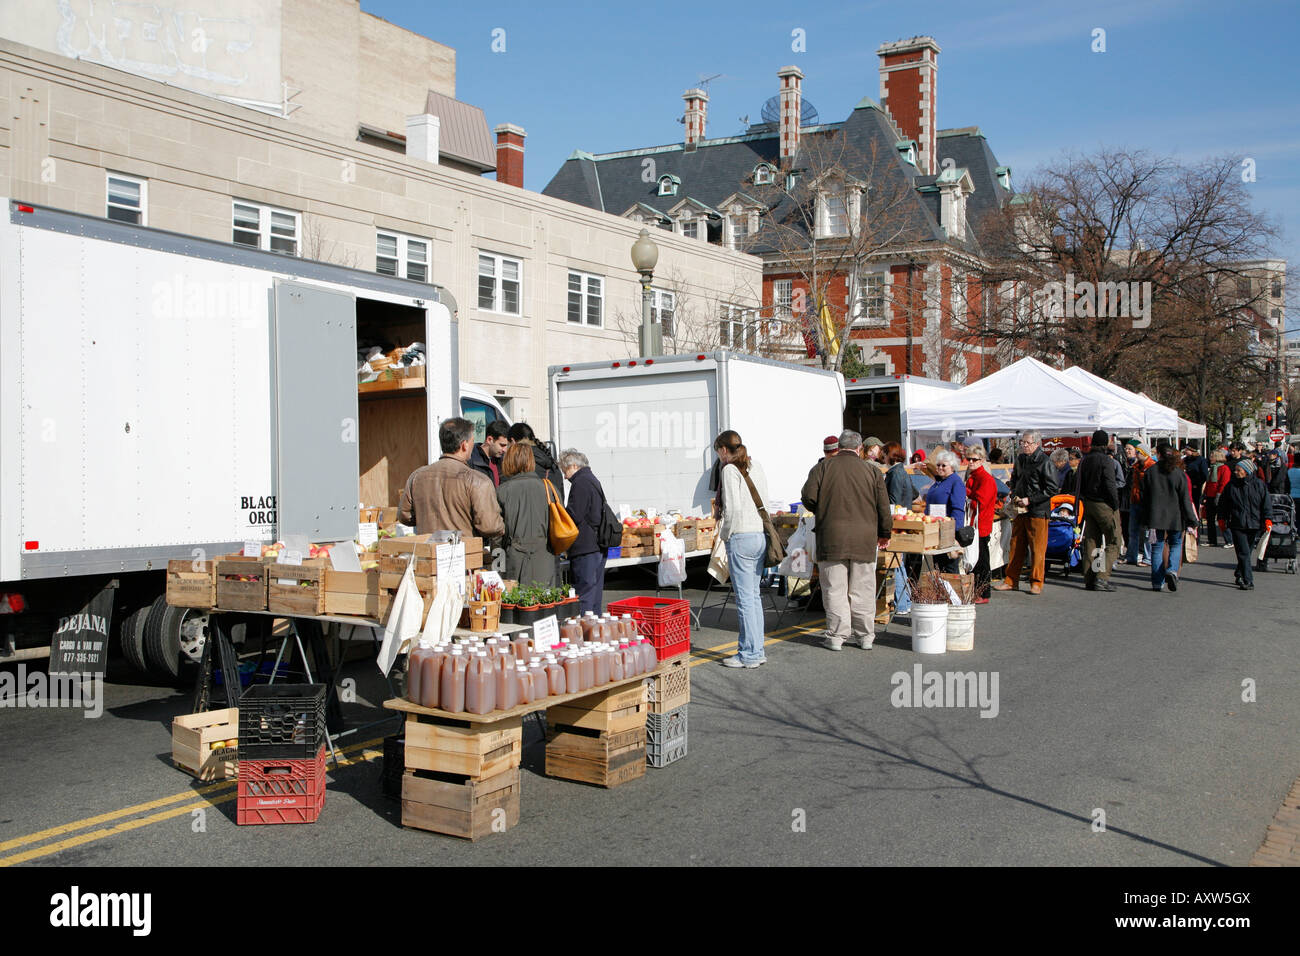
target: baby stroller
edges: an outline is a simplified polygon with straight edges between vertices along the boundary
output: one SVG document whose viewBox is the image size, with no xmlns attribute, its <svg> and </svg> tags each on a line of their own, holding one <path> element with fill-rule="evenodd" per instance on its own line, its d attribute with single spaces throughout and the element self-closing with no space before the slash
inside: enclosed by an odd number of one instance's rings
<svg viewBox="0 0 1300 956">
<path fill-rule="evenodd" d="M 1052 497 L 1048 529 L 1045 568 L 1059 563 L 1064 577 L 1068 577 L 1071 569 L 1079 566 L 1081 560 L 1082 518 L 1075 515 L 1075 499 L 1073 495 L 1062 494 Z"/>
<path fill-rule="evenodd" d="M 1258 562 L 1258 570 L 1268 571 L 1267 562 L 1270 560 L 1286 560 L 1286 571 L 1293 574 L 1297 573 L 1297 550 L 1295 526 L 1295 505 L 1293 500 L 1288 494 L 1272 494 L 1270 498 L 1270 519 L 1272 523 L 1262 560 Z"/>
</svg>

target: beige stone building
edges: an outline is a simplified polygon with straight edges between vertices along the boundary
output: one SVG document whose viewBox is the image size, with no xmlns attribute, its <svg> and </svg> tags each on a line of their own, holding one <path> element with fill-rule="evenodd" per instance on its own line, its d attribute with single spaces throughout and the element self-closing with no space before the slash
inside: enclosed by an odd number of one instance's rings
<svg viewBox="0 0 1300 956">
<path fill-rule="evenodd" d="M 0 195 L 99 216 L 434 282 L 448 289 L 459 303 L 461 377 L 497 395 L 511 415 L 547 434 L 546 366 L 627 356 L 635 350 L 641 291 L 628 254 L 640 224 L 521 189 L 524 131 L 510 124 L 498 126 L 494 145 L 481 110 L 455 99 L 455 51 L 362 12 L 355 0 L 191 0 L 185 7 L 38 2 L 0 6 Z M 761 294 L 761 263 L 754 257 L 657 230 L 664 290 L 655 307 L 714 315 L 726 304 L 755 309 Z M 499 154 L 513 184 L 490 179 Z"/>
</svg>

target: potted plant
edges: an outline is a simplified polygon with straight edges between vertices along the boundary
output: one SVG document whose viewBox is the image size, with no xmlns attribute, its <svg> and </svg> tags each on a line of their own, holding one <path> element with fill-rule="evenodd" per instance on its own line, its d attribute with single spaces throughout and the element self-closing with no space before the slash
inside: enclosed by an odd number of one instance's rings
<svg viewBox="0 0 1300 956">
<path fill-rule="evenodd" d="M 529 587 L 520 589 L 518 596 L 514 615 L 516 624 L 531 625 L 536 621 L 540 611 L 540 596 L 537 589 Z"/>
<path fill-rule="evenodd" d="M 516 609 L 519 603 L 520 593 L 518 588 L 513 588 L 502 594 L 501 623 L 516 623 Z"/>
<path fill-rule="evenodd" d="M 552 611 L 556 604 L 555 589 L 544 586 L 537 586 L 538 600 L 542 611 Z M 544 617 L 549 616 L 543 612 L 539 617 Z"/>
</svg>

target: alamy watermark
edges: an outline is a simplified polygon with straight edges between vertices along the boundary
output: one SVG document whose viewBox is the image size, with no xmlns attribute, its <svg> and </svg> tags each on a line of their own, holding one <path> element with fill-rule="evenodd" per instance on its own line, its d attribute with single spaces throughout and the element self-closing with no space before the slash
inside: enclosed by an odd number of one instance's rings
<svg viewBox="0 0 1300 956">
<path fill-rule="evenodd" d="M 1045 284 L 1035 297 L 1040 298 L 1044 314 L 1055 317 L 1104 317 L 1133 319 L 1133 328 L 1148 328 L 1151 322 L 1152 282 L 1076 282 L 1073 273 L 1068 273 L 1064 282 L 1053 281 Z"/>
<path fill-rule="evenodd" d="M 647 412 L 629 409 L 626 404 L 619 404 L 615 410 L 602 411 L 596 417 L 596 445 L 602 449 L 634 448 L 682 450 L 684 457 L 691 458 L 707 447 L 711 439 L 708 416 L 703 412 L 659 411 Z"/>
<path fill-rule="evenodd" d="M 980 708 L 980 718 L 993 718 L 999 714 L 999 672 L 954 672 L 924 671 L 921 663 L 916 663 L 911 673 L 900 671 L 891 675 L 891 704 L 896 708 Z"/>
<path fill-rule="evenodd" d="M 84 709 L 86 719 L 99 718 L 103 712 L 103 675 L 74 673 L 48 674 L 42 669 L 27 670 L 26 665 L 19 663 L 13 672 L 0 670 L 0 708 L 63 708 Z"/>
</svg>

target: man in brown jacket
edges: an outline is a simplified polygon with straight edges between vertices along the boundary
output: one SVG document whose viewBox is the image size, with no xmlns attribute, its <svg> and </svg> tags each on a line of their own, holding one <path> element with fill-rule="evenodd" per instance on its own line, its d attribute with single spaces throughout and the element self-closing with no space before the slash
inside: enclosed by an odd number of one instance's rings
<svg viewBox="0 0 1300 956">
<path fill-rule="evenodd" d="M 473 423 L 463 418 L 450 418 L 439 425 L 439 438 L 442 454 L 439 460 L 413 471 L 401 493 L 398 517 L 403 524 L 414 525 L 418 535 L 440 530 L 458 530 L 466 537 L 475 536 L 487 539 L 502 535 L 504 524 L 494 485 L 491 479 L 469 467 L 474 431 Z"/>
<path fill-rule="evenodd" d="M 814 533 L 827 622 L 825 648 L 840 651 L 846 638 L 851 637 L 864 649 L 870 649 L 874 641 L 875 593 L 875 572 L 878 547 L 887 547 L 893 521 L 885 481 L 876 465 L 859 457 L 862 439 L 857 432 L 845 431 L 840 436 L 840 454 L 823 460 L 813 467 L 801 492 L 802 503 L 815 517 Z"/>
</svg>

